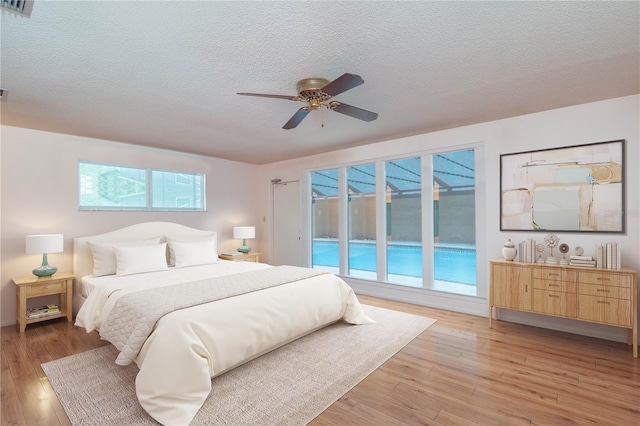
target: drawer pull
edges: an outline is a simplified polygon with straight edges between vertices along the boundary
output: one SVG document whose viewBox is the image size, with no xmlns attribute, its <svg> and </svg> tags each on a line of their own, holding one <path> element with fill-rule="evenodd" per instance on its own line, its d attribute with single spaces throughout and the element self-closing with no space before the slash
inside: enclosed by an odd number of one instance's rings
<svg viewBox="0 0 640 426">
<path fill-rule="evenodd" d="M 548 297 L 554 298 L 558 298 L 561 296 L 555 295 L 548 295 Z"/>
<path fill-rule="evenodd" d="M 595 291 L 599 292 L 603 292 L 610 293 L 610 290 L 604 289 L 598 289 Z"/>
<path fill-rule="evenodd" d="M 597 277 L 597 280 L 606 281 L 610 281 L 610 278 L 604 277 Z"/>
<path fill-rule="evenodd" d="M 605 304 L 609 305 L 611 303 L 607 301 L 597 301 L 598 304 Z"/>
<path fill-rule="evenodd" d="M 548 284 L 549 287 L 560 287 L 560 285 L 556 284 Z"/>
<path fill-rule="evenodd" d="M 561 275 L 558 273 L 548 273 L 548 276 L 553 276 L 557 277 Z"/>
</svg>

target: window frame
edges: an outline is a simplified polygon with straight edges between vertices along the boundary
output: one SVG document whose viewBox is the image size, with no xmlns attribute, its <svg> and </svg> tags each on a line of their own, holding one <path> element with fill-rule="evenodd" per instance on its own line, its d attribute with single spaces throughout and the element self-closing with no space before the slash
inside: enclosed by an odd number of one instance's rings
<svg viewBox="0 0 640 426">
<path fill-rule="evenodd" d="M 78 175 L 77 179 L 78 185 L 78 210 L 83 211 L 168 211 L 185 212 L 189 211 L 198 212 L 202 212 L 206 211 L 206 174 L 202 173 L 196 173 L 174 170 L 161 169 L 141 167 L 129 165 L 78 160 Z M 105 166 L 117 168 L 124 168 L 144 171 L 145 175 L 145 207 L 108 206 L 82 205 L 82 192 L 83 182 L 80 168 L 83 164 L 86 165 Z M 153 207 L 153 172 L 166 173 L 172 173 L 176 175 L 188 176 L 193 183 L 189 186 L 193 188 L 196 181 L 195 177 L 199 177 L 201 181 L 200 189 L 201 207 Z"/>
<path fill-rule="evenodd" d="M 486 273 L 486 253 L 482 248 L 486 241 L 485 219 L 486 189 L 484 180 L 478 177 L 485 175 L 484 142 L 448 145 L 433 149 L 416 151 L 367 159 L 358 161 L 323 165 L 304 170 L 303 179 L 308 196 L 303 209 L 311 213 L 311 173 L 337 168 L 340 179 L 339 190 L 339 221 L 341 225 L 339 229 L 339 275 L 359 289 L 379 289 L 386 294 L 420 294 L 424 292 L 438 297 L 458 299 L 468 301 L 485 299 L 487 294 L 486 282 L 482 279 Z M 347 190 L 346 186 L 346 168 L 371 163 L 383 168 L 375 175 L 380 187 L 386 178 L 383 165 L 390 161 L 417 157 L 421 158 L 421 166 L 422 182 L 421 189 L 422 211 L 422 224 L 432 224 L 434 212 L 431 199 L 423 194 L 433 194 L 433 181 L 424 177 L 433 175 L 433 166 L 429 160 L 437 154 L 465 150 L 474 150 L 475 184 L 475 205 L 476 277 L 476 295 L 470 295 L 444 291 L 434 288 L 432 275 L 433 267 L 434 245 L 425 243 L 433 240 L 433 226 L 423 226 L 422 232 L 423 268 L 423 285 L 419 287 L 409 287 L 387 281 L 384 276 L 387 270 L 384 260 L 386 256 L 381 244 L 386 241 L 382 227 L 387 225 L 380 221 L 382 217 L 386 218 L 386 210 L 383 206 L 383 193 L 378 198 L 377 223 L 380 228 L 377 233 L 378 247 L 376 259 L 378 278 L 374 280 L 353 277 L 348 274 L 348 254 L 346 229 L 348 222 L 346 207 Z M 313 239 L 311 221 L 311 214 L 306 214 L 309 225 L 305 230 L 303 247 L 307 265 L 313 268 L 312 249 Z"/>
</svg>

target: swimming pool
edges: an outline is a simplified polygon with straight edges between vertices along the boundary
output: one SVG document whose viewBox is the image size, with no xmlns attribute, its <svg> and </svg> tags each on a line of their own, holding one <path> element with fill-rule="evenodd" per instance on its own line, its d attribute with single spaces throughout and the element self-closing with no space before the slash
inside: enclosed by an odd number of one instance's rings
<svg viewBox="0 0 640 426">
<path fill-rule="evenodd" d="M 475 249 L 437 246 L 435 250 L 434 269 L 435 280 L 446 281 L 476 286 L 476 254 Z M 422 247 L 418 246 L 395 244 L 389 244 L 387 249 L 388 265 L 388 274 L 416 277 L 422 277 Z M 374 243 L 350 242 L 349 246 L 350 254 L 350 269 L 376 272 L 376 247 Z M 338 241 L 313 240 L 313 266 L 320 266 L 339 267 Z"/>
</svg>

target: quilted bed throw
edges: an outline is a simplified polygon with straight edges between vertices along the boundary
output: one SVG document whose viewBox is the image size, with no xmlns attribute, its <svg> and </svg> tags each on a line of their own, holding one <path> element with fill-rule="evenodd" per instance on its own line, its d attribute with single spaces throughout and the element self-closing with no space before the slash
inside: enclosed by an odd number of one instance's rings
<svg viewBox="0 0 640 426">
<path fill-rule="evenodd" d="M 158 320 L 163 316 L 173 311 L 218 300 L 285 284 L 323 274 L 328 272 L 286 265 L 201 280 L 133 293 L 120 298 L 100 329 L 100 336 L 110 342 L 120 351 L 115 363 L 122 365 L 129 365 L 134 361 Z"/>
</svg>

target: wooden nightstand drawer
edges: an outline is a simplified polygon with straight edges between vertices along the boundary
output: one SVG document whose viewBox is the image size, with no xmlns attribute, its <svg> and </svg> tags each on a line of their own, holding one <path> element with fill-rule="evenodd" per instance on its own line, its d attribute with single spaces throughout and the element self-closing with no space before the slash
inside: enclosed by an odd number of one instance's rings
<svg viewBox="0 0 640 426">
<path fill-rule="evenodd" d="M 261 253 L 257 252 L 253 252 L 246 254 L 236 254 L 238 253 L 230 254 L 225 253 L 219 254 L 219 258 L 226 260 L 238 262 L 244 261 L 255 262 L 259 262 L 259 257 Z"/>
<path fill-rule="evenodd" d="M 28 286 L 26 289 L 26 293 L 27 297 L 34 297 L 54 294 L 58 294 L 66 289 L 66 282 L 62 281 L 61 282 L 49 283 L 45 283 Z"/>
<path fill-rule="evenodd" d="M 584 320 L 600 323 L 621 326 L 629 328 L 633 327 L 633 319 L 630 300 L 626 300 L 591 296 L 581 294 L 579 296 L 579 308 L 578 318 Z"/>
</svg>

